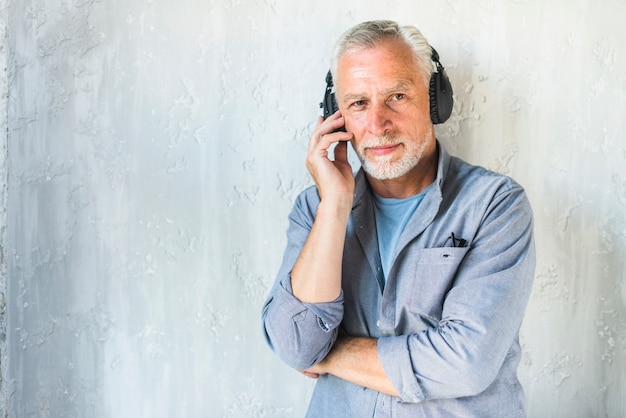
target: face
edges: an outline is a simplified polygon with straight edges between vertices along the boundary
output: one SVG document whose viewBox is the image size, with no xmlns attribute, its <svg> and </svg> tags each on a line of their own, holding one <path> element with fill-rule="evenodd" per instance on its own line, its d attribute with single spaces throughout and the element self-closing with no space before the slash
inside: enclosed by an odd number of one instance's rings
<svg viewBox="0 0 626 418">
<path fill-rule="evenodd" d="M 377 180 L 397 179 L 419 173 L 420 163 L 425 157 L 431 157 L 437 151 L 430 115 L 428 89 L 422 76 L 417 72 L 415 63 L 409 47 L 400 41 L 388 40 L 370 49 L 350 50 L 343 53 L 338 63 L 336 81 L 338 103 L 346 124 L 346 129 L 354 134 L 352 144 L 367 174 Z"/>
</svg>

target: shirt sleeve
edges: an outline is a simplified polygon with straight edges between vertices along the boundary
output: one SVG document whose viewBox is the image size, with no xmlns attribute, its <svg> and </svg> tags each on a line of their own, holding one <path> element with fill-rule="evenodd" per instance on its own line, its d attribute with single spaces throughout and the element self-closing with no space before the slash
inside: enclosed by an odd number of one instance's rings
<svg viewBox="0 0 626 418">
<path fill-rule="evenodd" d="M 343 291 L 335 301 L 324 303 L 303 303 L 293 295 L 291 287 L 291 272 L 309 234 L 315 215 L 313 208 L 317 208 L 319 199 L 313 189 L 309 189 L 299 196 L 289 217 L 289 225 L 287 233 L 288 242 L 277 278 L 263 306 L 262 317 L 265 338 L 271 349 L 288 365 L 299 370 L 307 369 L 324 359 L 332 347 L 337 337 L 338 327 L 343 318 Z"/>
<path fill-rule="evenodd" d="M 380 338 L 377 350 L 385 372 L 400 395 L 401 401 L 418 402 L 429 399 L 457 398 L 481 393 L 496 379 L 517 337 L 531 290 L 535 264 L 533 237 L 532 211 L 523 190 L 518 186 L 508 188 L 495 195 L 484 214 L 469 249 L 454 276 L 453 285 L 444 297 L 441 319 L 436 325 L 418 333 Z"/>
</svg>

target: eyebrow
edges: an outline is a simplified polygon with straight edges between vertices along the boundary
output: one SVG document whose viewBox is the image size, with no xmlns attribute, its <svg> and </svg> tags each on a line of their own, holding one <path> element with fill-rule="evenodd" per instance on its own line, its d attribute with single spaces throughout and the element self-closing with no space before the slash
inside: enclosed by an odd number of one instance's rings
<svg viewBox="0 0 626 418">
<path fill-rule="evenodd" d="M 410 88 L 410 83 L 404 81 L 400 81 L 395 85 L 380 92 L 384 95 L 388 94 L 395 91 L 402 90 L 406 90 Z"/>
<path fill-rule="evenodd" d="M 395 85 L 391 87 L 385 89 L 380 92 L 381 95 L 386 95 L 399 90 L 406 90 L 410 88 L 411 83 L 406 82 L 404 81 L 400 81 Z M 367 95 L 363 94 L 358 94 L 350 93 L 342 96 L 343 100 L 361 100 L 367 98 Z"/>
</svg>

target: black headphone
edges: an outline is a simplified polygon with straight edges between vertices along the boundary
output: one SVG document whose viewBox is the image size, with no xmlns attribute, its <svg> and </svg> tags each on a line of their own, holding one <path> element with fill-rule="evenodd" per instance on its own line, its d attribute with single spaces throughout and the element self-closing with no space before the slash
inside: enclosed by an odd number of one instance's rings
<svg viewBox="0 0 626 418">
<path fill-rule="evenodd" d="M 439 60 L 439 56 L 436 50 L 431 47 L 431 60 L 436 64 L 436 70 L 432 74 L 429 83 L 430 113 L 431 120 L 433 124 L 439 124 L 445 122 L 449 117 L 452 111 L 453 105 L 453 92 L 451 84 L 443 66 Z M 325 119 L 335 113 L 338 109 L 333 86 L 332 74 L 329 70 L 326 76 L 326 88 L 323 101 L 319 104 L 323 111 L 323 117 Z M 338 130 L 345 131 L 345 127 Z"/>
<path fill-rule="evenodd" d="M 432 73 L 429 84 L 430 110 L 430 116 L 433 124 L 438 124 L 443 123 L 448 119 L 451 114 L 453 106 L 453 92 L 451 84 L 443 66 L 440 62 L 438 53 L 432 46 L 431 60 L 436 64 L 436 71 Z"/>
</svg>

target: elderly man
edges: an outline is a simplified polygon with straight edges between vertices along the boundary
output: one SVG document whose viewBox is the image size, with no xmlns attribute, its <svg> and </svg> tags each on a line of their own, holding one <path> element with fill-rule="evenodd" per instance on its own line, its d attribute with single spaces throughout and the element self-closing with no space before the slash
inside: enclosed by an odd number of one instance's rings
<svg viewBox="0 0 626 418">
<path fill-rule="evenodd" d="M 534 252 L 531 208 L 522 188 L 514 180 L 450 156 L 435 137 L 433 123 L 441 122 L 437 107 L 438 83 L 430 81 L 443 70 L 434 51 L 418 29 L 388 21 L 364 22 L 347 31 L 339 40 L 331 61 L 338 111 L 324 120 L 321 116 L 311 136 L 306 163 L 315 185 L 300 194 L 289 217 L 288 242 L 279 274 L 263 308 L 264 331 L 269 345 L 286 364 L 317 380 L 307 417 L 433 417 L 437 416 L 484 417 L 525 417 L 524 394 L 516 374 L 521 354 L 518 334 L 531 288 L 534 271 Z M 361 169 L 354 175 L 346 155 L 349 141 L 361 162 Z M 331 160 L 329 149 L 335 146 Z"/>
</svg>

